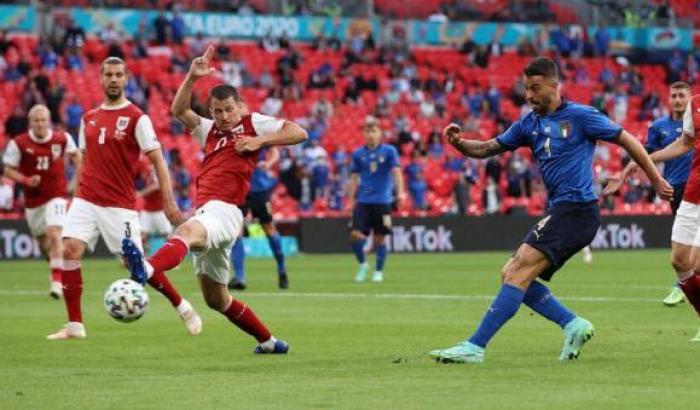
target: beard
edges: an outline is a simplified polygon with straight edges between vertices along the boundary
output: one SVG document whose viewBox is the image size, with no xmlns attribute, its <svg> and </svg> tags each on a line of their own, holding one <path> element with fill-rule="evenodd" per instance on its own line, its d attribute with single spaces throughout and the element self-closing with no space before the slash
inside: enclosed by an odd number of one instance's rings
<svg viewBox="0 0 700 410">
<path fill-rule="evenodd" d="M 105 95 L 107 99 L 111 101 L 115 101 L 119 100 L 122 96 L 123 92 L 124 91 L 120 89 L 116 90 L 105 89 Z"/>
</svg>

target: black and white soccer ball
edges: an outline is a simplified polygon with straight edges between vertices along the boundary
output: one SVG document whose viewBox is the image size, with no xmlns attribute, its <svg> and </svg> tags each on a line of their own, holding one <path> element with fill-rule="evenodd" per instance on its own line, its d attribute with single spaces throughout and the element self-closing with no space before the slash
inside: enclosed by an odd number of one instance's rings
<svg viewBox="0 0 700 410">
<path fill-rule="evenodd" d="M 147 293 L 142 285 L 130 279 L 121 279 L 112 283 L 105 292 L 103 301 L 104 307 L 108 314 L 116 320 L 125 323 L 132 322 L 139 319 L 145 314 L 149 302 L 149 298 Z"/>
</svg>

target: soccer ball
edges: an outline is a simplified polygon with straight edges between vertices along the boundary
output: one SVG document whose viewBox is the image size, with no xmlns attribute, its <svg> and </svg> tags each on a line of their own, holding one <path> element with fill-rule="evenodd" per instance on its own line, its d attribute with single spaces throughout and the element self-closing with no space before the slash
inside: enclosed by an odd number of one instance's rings
<svg viewBox="0 0 700 410">
<path fill-rule="evenodd" d="M 142 285 L 130 279 L 121 279 L 112 283 L 105 292 L 103 301 L 105 309 L 109 315 L 118 321 L 125 323 L 132 322 L 143 316 L 146 311 L 148 306 L 149 298 L 147 293 Z"/>
</svg>

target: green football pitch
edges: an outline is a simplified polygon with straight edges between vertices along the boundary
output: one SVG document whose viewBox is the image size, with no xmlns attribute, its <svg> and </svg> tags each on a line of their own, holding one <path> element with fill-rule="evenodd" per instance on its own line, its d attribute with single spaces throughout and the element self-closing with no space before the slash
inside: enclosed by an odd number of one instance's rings
<svg viewBox="0 0 700 410">
<path fill-rule="evenodd" d="M 112 320 L 102 309 L 102 295 L 107 284 L 125 274 L 113 260 L 92 260 L 85 262 L 83 307 L 88 336 L 85 340 L 47 341 L 44 336 L 58 329 L 65 319 L 63 303 L 48 298 L 47 266 L 39 262 L 0 262 L 0 409 L 107 408 L 122 409 L 319 408 L 492 408 L 496 409 L 603 408 L 697 408 L 699 402 L 700 344 L 688 341 L 698 329 L 699 319 L 686 304 L 671 309 L 660 304 L 672 281 L 667 251 L 595 253 L 593 265 L 584 265 L 578 256 L 556 275 L 551 288 L 568 306 L 595 324 L 598 336 L 585 347 L 578 361 L 563 363 L 557 361 L 562 341 L 561 329 L 523 307 L 492 341 L 483 365 L 443 365 L 430 360 L 427 351 L 449 346 L 465 338 L 475 328 L 499 285 L 499 269 L 507 253 L 390 255 L 383 284 L 353 284 L 354 264 L 350 255 L 323 256 L 305 255 L 289 259 L 291 289 L 278 292 L 272 261 L 248 261 L 249 289 L 238 296 L 251 305 L 276 336 L 287 340 L 292 348 L 288 356 L 253 356 L 255 341 L 204 306 L 189 264 L 169 275 L 204 318 L 203 334 L 190 337 L 167 301 L 152 290 L 149 310 L 140 321 L 125 325 Z"/>
</svg>

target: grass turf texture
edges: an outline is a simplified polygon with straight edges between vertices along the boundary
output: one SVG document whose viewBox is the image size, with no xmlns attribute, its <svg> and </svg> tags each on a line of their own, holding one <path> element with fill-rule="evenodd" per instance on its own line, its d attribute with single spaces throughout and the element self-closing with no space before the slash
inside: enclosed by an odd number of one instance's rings
<svg viewBox="0 0 700 410">
<path fill-rule="evenodd" d="M 111 281 L 125 275 L 114 261 L 90 260 L 84 266 L 85 291 L 83 304 L 88 340 L 48 341 L 44 339 L 65 321 L 63 302 L 48 298 L 47 268 L 43 262 L 0 262 L 0 408 L 25 408 L 144 408 L 522 408 L 695 408 L 700 398 L 696 383 L 700 362 L 700 343 L 690 343 L 699 321 L 686 304 L 670 309 L 660 304 L 672 280 L 666 251 L 596 253 L 593 265 L 585 266 L 577 256 L 556 276 L 551 288 L 568 306 L 594 323 L 599 335 L 585 347 L 578 362 L 560 363 L 556 360 L 562 343 L 562 331 L 524 306 L 491 342 L 484 365 L 445 365 L 435 363 L 425 354 L 432 349 L 447 347 L 465 338 L 476 326 L 498 287 L 498 273 L 507 253 L 427 255 L 389 255 L 384 284 L 352 283 L 355 265 L 351 255 L 301 256 L 288 261 L 292 288 L 287 292 L 277 292 L 273 261 L 248 261 L 249 289 L 239 296 L 251 305 L 275 334 L 291 343 L 289 356 L 256 356 L 251 353 L 256 341 L 234 328 L 222 316 L 207 309 L 198 294 L 189 264 L 169 275 L 205 319 L 202 335 L 191 338 L 167 301 L 151 289 L 149 310 L 139 322 L 123 324 L 110 319 L 102 307 L 102 293 Z"/>
</svg>

